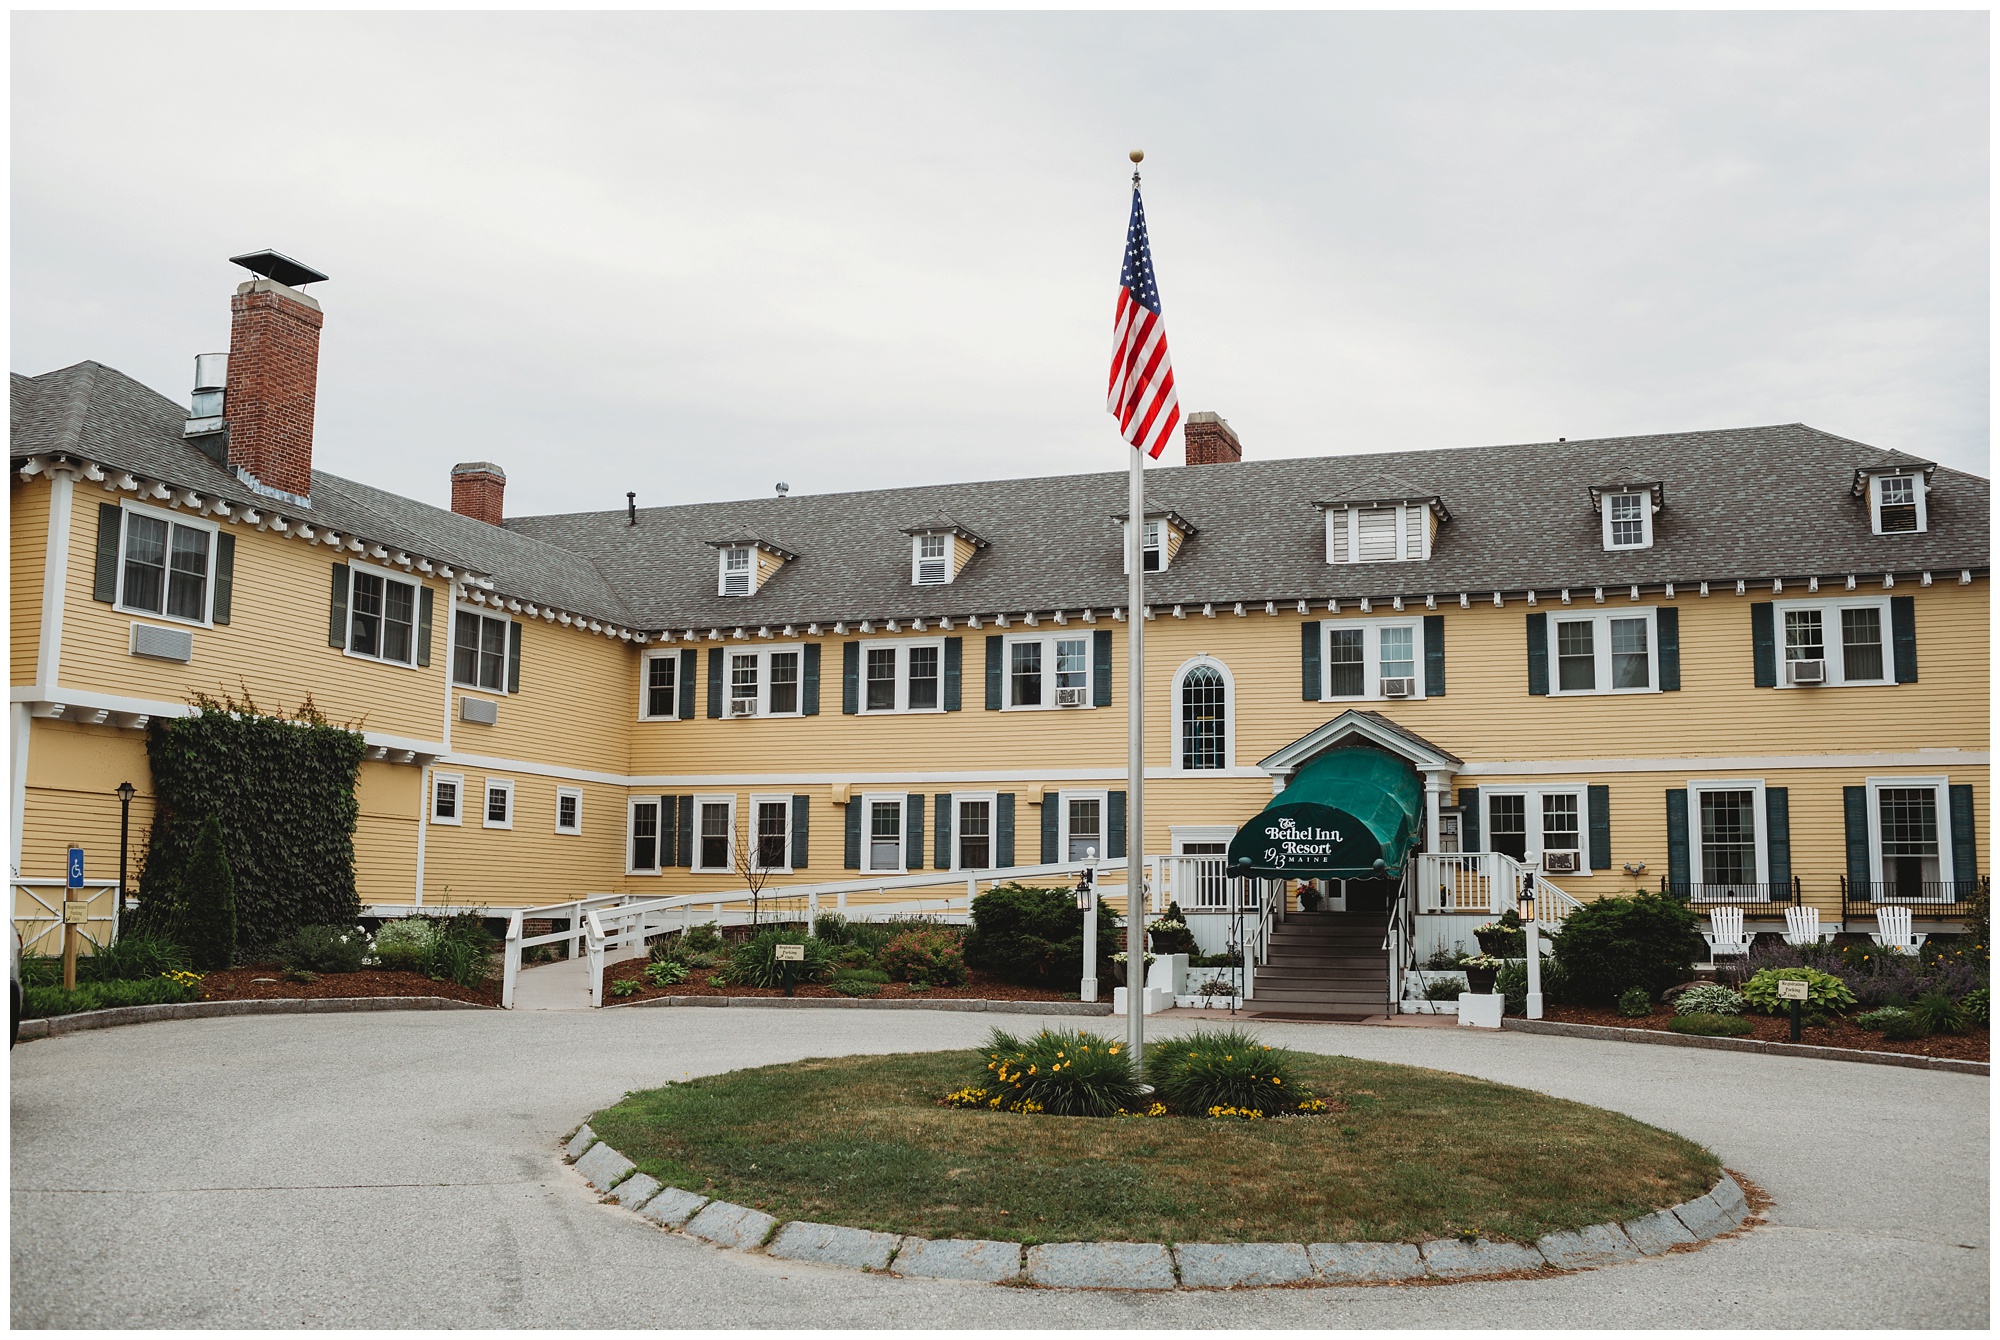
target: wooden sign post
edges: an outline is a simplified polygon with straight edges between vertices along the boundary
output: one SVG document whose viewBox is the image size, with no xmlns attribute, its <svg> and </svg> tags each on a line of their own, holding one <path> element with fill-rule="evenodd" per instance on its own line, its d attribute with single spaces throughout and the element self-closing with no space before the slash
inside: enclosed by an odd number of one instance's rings
<svg viewBox="0 0 2000 1340">
<path fill-rule="evenodd" d="M 1804 980 L 1781 979 L 1776 983 L 1778 998 L 1790 1002 L 1790 1039 L 1796 1043 L 1802 1040 L 1802 1026 L 1801 1015 L 1802 1003 L 1809 999 L 1809 984 Z"/>
<path fill-rule="evenodd" d="M 82 847 L 72 844 L 67 851 L 65 896 L 63 906 L 63 989 L 68 992 L 75 991 L 79 927 L 87 921 L 87 902 L 83 897 L 84 853 Z"/>
</svg>

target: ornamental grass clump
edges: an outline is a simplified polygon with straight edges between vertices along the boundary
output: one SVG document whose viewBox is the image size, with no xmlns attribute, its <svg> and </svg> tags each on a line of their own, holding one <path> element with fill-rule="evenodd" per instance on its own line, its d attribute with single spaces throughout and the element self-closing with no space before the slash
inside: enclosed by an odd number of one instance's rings
<svg viewBox="0 0 2000 1340">
<path fill-rule="evenodd" d="M 1146 1054 L 1146 1074 L 1158 1098 L 1180 1115 L 1251 1119 L 1320 1110 L 1317 1101 L 1296 1075 L 1298 1059 L 1291 1051 L 1269 1047 L 1241 1029 L 1203 1030 L 1155 1043 Z"/>
<path fill-rule="evenodd" d="M 763 988 L 782 987 L 785 981 L 784 967 L 776 959 L 776 947 L 779 943 L 804 945 L 804 959 L 790 964 L 792 980 L 795 984 L 822 981 L 832 974 L 832 947 L 798 930 L 769 929 L 737 946 L 731 954 L 726 974 L 728 984 Z"/>
<path fill-rule="evenodd" d="M 957 1102 L 960 1106 L 983 1106 L 991 1110 L 1064 1116 L 1110 1117 L 1126 1110 L 1144 1110 L 1146 1103 L 1124 1044 L 1089 1032 L 1047 1029 L 1024 1041 L 996 1028 L 985 1045 L 985 1075 L 972 1087 L 980 1091 L 977 1101 Z"/>
</svg>

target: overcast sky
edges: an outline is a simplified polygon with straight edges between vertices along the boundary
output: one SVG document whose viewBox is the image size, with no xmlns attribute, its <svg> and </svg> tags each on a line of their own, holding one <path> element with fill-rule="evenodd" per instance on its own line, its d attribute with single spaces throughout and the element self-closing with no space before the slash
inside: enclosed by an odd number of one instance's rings
<svg viewBox="0 0 2000 1340">
<path fill-rule="evenodd" d="M 1706 429 L 1794 421 L 1986 474 L 1989 417 L 1987 17 L 1982 14 L 1418 15 L 193 15 L 17 13 L 12 20 L 12 369 L 33 374 L 93 357 L 183 400 L 197 351 L 226 349 L 232 254 L 270 246 L 326 271 L 316 465 L 443 504 L 454 461 L 491 458 L 508 470 L 511 513 L 759 496 L 786 479 L 797 493 L 1125 467 L 1103 399 L 1132 148 L 1143 147 L 1154 252 L 1183 409 L 1223 412 L 1258 458 Z"/>
</svg>

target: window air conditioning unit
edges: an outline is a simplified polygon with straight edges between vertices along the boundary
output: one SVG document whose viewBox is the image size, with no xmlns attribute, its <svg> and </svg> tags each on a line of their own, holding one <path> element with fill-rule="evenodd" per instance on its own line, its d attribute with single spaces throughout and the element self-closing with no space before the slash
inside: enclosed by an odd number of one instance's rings
<svg viewBox="0 0 2000 1340">
<path fill-rule="evenodd" d="M 460 718 L 463 722 L 490 725 L 497 725 L 497 703 L 489 699 L 461 696 L 459 700 L 460 704 Z"/>
<path fill-rule="evenodd" d="M 1412 677 L 1398 677 L 1396 678 L 1384 678 L 1381 682 L 1382 696 L 1386 698 L 1407 698 L 1416 695 L 1416 680 Z"/>
<path fill-rule="evenodd" d="M 1543 853 L 1542 868 L 1546 873 L 1575 873 L 1578 869 L 1578 852 L 1574 850 L 1550 850 Z"/>
<path fill-rule="evenodd" d="M 134 656 L 186 663 L 192 661 L 193 637 L 190 630 L 133 622 L 130 633 L 130 654 Z"/>
<path fill-rule="evenodd" d="M 1058 687 L 1055 691 L 1056 707 L 1080 707 L 1086 704 L 1086 689 L 1082 687 Z"/>
<path fill-rule="evenodd" d="M 1791 683 L 1795 685 L 1810 685 L 1823 684 L 1825 680 L 1825 661 L 1821 659 L 1802 660 L 1788 661 L 1788 671 Z"/>
<path fill-rule="evenodd" d="M 729 709 L 728 716 L 733 717 L 754 717 L 757 713 L 757 700 L 750 698 L 732 698 L 729 703 Z"/>
</svg>

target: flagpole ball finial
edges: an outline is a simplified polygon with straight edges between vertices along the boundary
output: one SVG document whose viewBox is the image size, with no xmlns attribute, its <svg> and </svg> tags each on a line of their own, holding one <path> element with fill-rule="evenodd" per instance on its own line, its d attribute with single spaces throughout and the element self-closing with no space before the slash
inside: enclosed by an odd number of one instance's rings
<svg viewBox="0 0 2000 1340">
<path fill-rule="evenodd" d="M 1129 152 L 1128 156 L 1131 162 L 1136 165 L 1140 163 L 1144 160 L 1145 154 L 1143 150 L 1136 149 Z"/>
</svg>

